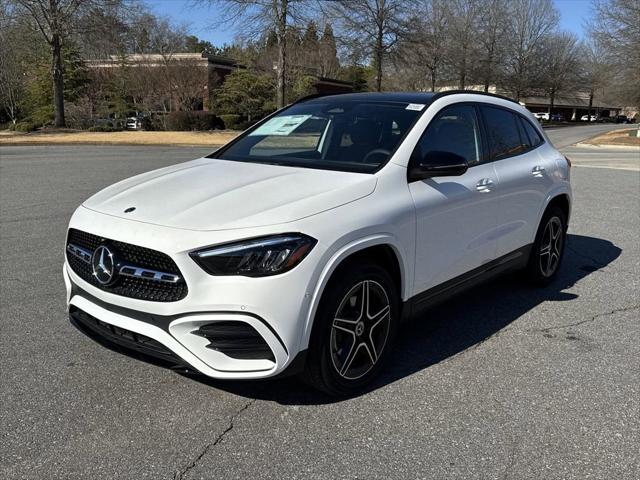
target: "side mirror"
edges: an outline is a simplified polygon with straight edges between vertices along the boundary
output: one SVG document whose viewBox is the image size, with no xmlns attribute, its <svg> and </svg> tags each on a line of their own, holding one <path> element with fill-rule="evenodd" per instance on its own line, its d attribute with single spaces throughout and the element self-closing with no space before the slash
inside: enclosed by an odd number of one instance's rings
<svg viewBox="0 0 640 480">
<path fill-rule="evenodd" d="M 461 156 L 451 152 L 445 151 L 431 151 L 422 157 L 412 155 L 408 176 L 409 182 L 435 177 L 444 176 L 459 176 L 465 173 L 468 169 L 468 165 L 466 159 Z"/>
</svg>

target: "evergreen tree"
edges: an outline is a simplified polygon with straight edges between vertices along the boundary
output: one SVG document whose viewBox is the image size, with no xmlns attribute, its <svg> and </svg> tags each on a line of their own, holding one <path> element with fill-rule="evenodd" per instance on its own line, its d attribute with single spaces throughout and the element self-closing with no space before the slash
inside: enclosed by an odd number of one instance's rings
<svg viewBox="0 0 640 480">
<path fill-rule="evenodd" d="M 323 33 L 319 43 L 320 75 L 326 77 L 334 77 L 338 74 L 340 67 L 337 55 L 337 50 L 336 41 L 333 30 L 330 24 L 326 23 L 324 27 Z"/>
<path fill-rule="evenodd" d="M 312 19 L 307 25 L 305 32 L 302 38 L 302 47 L 306 52 L 317 51 L 318 45 L 318 34 L 317 27 L 314 21 Z"/>
<path fill-rule="evenodd" d="M 31 119 L 37 124 L 45 124 L 51 122 L 54 118 L 54 103 L 53 92 L 51 88 L 51 66 L 43 49 L 40 60 L 33 65 L 26 93 L 26 109 L 30 114 Z M 63 62 L 62 66 L 65 80 L 63 93 L 65 102 L 73 102 L 85 93 L 87 87 L 91 80 L 84 62 L 81 57 L 79 47 L 69 42 L 62 48 Z"/>
<path fill-rule="evenodd" d="M 308 23 L 301 41 L 300 50 L 298 54 L 301 66 L 310 71 L 315 72 L 320 70 L 319 65 L 320 58 L 318 32 L 315 22 L 313 20 Z"/>
<path fill-rule="evenodd" d="M 186 52 L 191 53 L 216 53 L 217 50 L 210 41 L 202 40 L 197 37 L 193 35 L 188 35 L 185 39 L 185 48 Z"/>
</svg>

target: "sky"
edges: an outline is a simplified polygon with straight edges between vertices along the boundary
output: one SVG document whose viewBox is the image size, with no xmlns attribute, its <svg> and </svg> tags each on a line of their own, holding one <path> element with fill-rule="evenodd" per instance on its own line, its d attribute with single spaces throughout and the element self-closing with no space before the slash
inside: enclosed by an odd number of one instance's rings
<svg viewBox="0 0 640 480">
<path fill-rule="evenodd" d="M 147 0 L 147 4 L 158 14 L 169 17 L 177 24 L 185 24 L 191 33 L 202 39 L 207 40 L 217 46 L 221 46 L 225 43 L 232 43 L 237 26 L 230 26 L 220 25 L 219 21 L 220 13 L 213 7 L 194 6 L 186 0 Z M 560 13 L 560 28 L 575 33 L 579 38 L 583 38 L 583 24 L 589 17 L 591 10 L 591 0 L 553 0 Z"/>
</svg>

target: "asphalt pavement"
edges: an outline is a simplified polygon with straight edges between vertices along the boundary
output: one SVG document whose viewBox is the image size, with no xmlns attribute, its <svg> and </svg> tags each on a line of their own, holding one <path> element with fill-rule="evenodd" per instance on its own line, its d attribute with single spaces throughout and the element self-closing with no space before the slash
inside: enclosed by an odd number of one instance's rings
<svg viewBox="0 0 640 480">
<path fill-rule="evenodd" d="M 97 189 L 134 174 L 203 155 L 211 149 L 107 146 L 1 147 L 0 153 L 0 477 L 10 479 L 173 479 L 225 478 L 630 479 L 640 478 L 640 174 L 632 166 L 617 170 L 620 151 L 597 161 L 605 168 L 581 168 L 589 154 L 575 148 L 572 176 L 575 197 L 567 252 L 558 281 L 545 289 L 532 289 L 513 277 L 498 279 L 436 308 L 407 326 L 383 375 L 372 390 L 354 399 L 334 401 L 291 379 L 263 382 L 225 383 L 185 376 L 161 366 L 106 349 L 77 331 L 67 320 L 62 272 L 65 229 L 73 209 Z M 589 125 L 548 131 L 553 141 L 564 148 L 611 126 Z"/>
</svg>

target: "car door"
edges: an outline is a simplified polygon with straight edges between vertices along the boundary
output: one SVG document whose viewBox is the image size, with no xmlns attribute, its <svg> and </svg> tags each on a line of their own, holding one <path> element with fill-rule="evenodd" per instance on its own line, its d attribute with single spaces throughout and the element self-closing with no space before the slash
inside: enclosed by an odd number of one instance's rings
<svg viewBox="0 0 640 480">
<path fill-rule="evenodd" d="M 409 187 L 416 209 L 416 236 L 415 295 L 468 272 L 494 259 L 496 254 L 495 230 L 497 226 L 498 203 L 496 199 L 497 177 L 492 163 L 481 163 L 484 156 L 483 143 L 477 109 L 471 104 L 455 104 L 444 108 L 430 122 L 417 145 L 411 159 L 422 158 L 427 152 L 438 151 L 452 152 L 465 158 L 470 168 L 461 176 L 436 177 L 410 182 Z"/>
<path fill-rule="evenodd" d="M 540 153 L 539 147 L 544 141 L 538 131 L 528 120 L 512 110 L 495 106 L 481 105 L 481 111 L 489 143 L 490 153 L 500 186 L 496 196 L 499 201 L 499 209 L 497 239 L 497 257 L 507 255 L 533 242 L 538 226 L 538 216 L 552 182 L 550 175 L 554 166 L 551 160 L 545 159 Z"/>
</svg>

